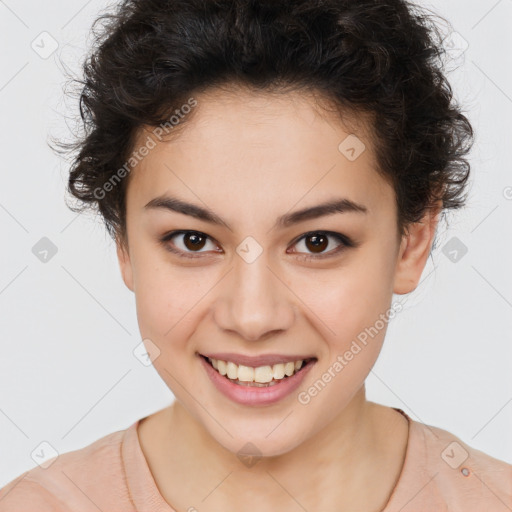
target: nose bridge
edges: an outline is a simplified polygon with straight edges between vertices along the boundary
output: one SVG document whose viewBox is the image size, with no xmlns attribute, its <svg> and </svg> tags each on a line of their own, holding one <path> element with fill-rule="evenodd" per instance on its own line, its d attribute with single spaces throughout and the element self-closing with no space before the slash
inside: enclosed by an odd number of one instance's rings
<svg viewBox="0 0 512 512">
<path fill-rule="evenodd" d="M 276 271 L 271 269 L 269 259 L 266 252 L 262 250 L 255 257 L 254 246 L 246 246 L 242 243 L 238 249 L 238 253 L 234 259 L 233 268 L 224 284 L 223 297 L 215 316 L 218 325 L 223 329 L 235 331 L 243 338 L 249 340 L 258 340 L 271 331 L 285 330 L 289 328 L 294 319 L 293 305 L 290 301 L 290 294 L 282 281 L 278 278 Z"/>
</svg>

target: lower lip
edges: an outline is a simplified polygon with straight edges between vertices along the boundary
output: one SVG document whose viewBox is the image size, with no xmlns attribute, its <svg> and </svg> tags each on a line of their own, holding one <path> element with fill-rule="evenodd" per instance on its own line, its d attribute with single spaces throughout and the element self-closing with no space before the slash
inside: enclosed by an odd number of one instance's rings
<svg viewBox="0 0 512 512">
<path fill-rule="evenodd" d="M 266 387 L 261 387 L 240 385 L 233 382 L 215 370 L 201 355 L 198 356 L 202 363 L 208 376 L 219 391 L 232 400 L 240 404 L 253 406 L 260 405 L 267 405 L 275 403 L 292 393 L 302 382 L 306 375 L 317 360 L 311 360 L 296 373 L 290 377 L 286 377 L 274 385 Z"/>
</svg>

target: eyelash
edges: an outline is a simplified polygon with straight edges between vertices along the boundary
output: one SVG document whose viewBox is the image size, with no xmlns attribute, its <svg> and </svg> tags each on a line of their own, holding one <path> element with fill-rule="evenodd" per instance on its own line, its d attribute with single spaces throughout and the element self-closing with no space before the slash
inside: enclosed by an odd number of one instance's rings
<svg viewBox="0 0 512 512">
<path fill-rule="evenodd" d="M 326 253 L 318 255 L 299 254 L 299 259 L 303 261 L 313 261 L 332 257 L 349 248 L 358 246 L 350 238 L 343 234 L 329 231 L 310 231 L 300 236 L 293 244 L 294 245 L 311 235 L 325 235 L 336 239 L 341 245 L 337 248 Z M 180 250 L 168 244 L 169 241 L 176 236 L 182 234 L 195 234 L 213 240 L 211 237 L 202 232 L 191 230 L 177 230 L 167 233 L 159 239 L 165 249 L 181 257 L 190 259 L 202 257 L 198 251 L 196 254 Z"/>
</svg>

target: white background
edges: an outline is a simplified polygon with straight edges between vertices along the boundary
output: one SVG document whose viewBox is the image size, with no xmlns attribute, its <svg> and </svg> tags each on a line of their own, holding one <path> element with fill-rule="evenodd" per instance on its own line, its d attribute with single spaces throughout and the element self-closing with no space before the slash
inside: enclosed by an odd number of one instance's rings
<svg viewBox="0 0 512 512">
<path fill-rule="evenodd" d="M 114 431 L 124 429 L 138 419 L 168 405 L 174 397 L 151 366 L 145 368 L 131 352 L 140 343 L 133 295 L 122 283 L 113 245 L 97 218 L 75 215 L 64 204 L 68 165 L 47 147 L 48 135 L 70 137 L 63 116 L 76 117 L 77 104 L 64 99 L 62 63 L 76 72 L 89 42 L 88 33 L 93 20 L 109 3 L 98 0 L 41 1 L 0 1 L 0 131 L 1 154 L 0 167 L 0 487 L 36 464 L 30 454 L 45 440 L 60 453 L 79 449 Z M 469 445 L 512 464 L 512 178 L 510 152 L 512 140 L 512 30 L 512 1 L 440 0 L 424 5 L 443 15 L 469 44 L 459 67 L 448 76 L 476 131 L 477 139 L 471 157 L 473 172 L 468 207 L 450 216 L 450 230 L 440 227 L 438 247 L 427 264 L 420 287 L 407 298 L 405 309 L 390 323 L 384 348 L 367 381 L 368 399 L 404 410 L 417 421 L 449 430 Z M 48 59 L 41 58 L 30 46 L 46 30 L 60 45 Z M 41 237 L 48 237 L 59 250 L 47 263 L 42 263 L 31 250 Z M 469 249 L 455 264 L 441 250 L 454 235 Z"/>
</svg>

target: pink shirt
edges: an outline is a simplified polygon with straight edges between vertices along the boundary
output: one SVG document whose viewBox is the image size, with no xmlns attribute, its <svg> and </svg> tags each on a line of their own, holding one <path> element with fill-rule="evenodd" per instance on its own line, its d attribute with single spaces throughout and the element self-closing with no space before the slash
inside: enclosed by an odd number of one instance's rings
<svg viewBox="0 0 512 512">
<path fill-rule="evenodd" d="M 126 429 L 112 433 L 81 449 L 62 454 L 54 458 L 52 464 L 45 469 L 38 466 L 17 477 L 0 490 L 0 512 L 130 512 L 176 512 L 162 497 L 156 485 L 140 446 L 137 431 L 139 420 Z M 383 512 L 510 512 L 512 508 L 512 465 L 492 457 L 467 445 L 454 435 L 442 429 L 414 421 L 400 409 L 395 408 L 409 420 L 409 437 L 405 460 L 399 480 Z"/>
</svg>

